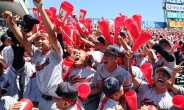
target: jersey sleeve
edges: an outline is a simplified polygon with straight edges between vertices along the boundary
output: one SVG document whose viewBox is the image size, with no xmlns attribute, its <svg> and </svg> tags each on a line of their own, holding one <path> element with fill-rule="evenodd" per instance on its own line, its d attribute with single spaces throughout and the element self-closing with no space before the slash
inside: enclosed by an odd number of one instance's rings
<svg viewBox="0 0 184 110">
<path fill-rule="evenodd" d="M 142 81 L 141 82 L 140 84 L 137 88 L 141 94 L 145 94 L 150 88 L 148 84 L 146 82 Z"/>
<path fill-rule="evenodd" d="M 61 47 L 59 51 L 60 52 L 56 52 L 52 47 L 51 50 L 51 54 L 57 59 L 61 61 L 63 57 L 63 51 Z"/>
</svg>

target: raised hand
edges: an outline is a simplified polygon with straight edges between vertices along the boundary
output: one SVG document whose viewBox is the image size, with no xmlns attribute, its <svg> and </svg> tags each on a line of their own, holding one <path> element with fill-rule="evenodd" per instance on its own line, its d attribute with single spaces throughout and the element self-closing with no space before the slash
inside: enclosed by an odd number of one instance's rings
<svg viewBox="0 0 184 110">
<path fill-rule="evenodd" d="M 8 23 L 12 21 L 12 13 L 9 11 L 5 11 L 5 12 L 1 14 L 1 15 L 6 22 Z"/>
<path fill-rule="evenodd" d="M 40 8 L 42 8 L 43 4 L 43 0 L 33 0 L 34 5 L 39 9 Z"/>
</svg>

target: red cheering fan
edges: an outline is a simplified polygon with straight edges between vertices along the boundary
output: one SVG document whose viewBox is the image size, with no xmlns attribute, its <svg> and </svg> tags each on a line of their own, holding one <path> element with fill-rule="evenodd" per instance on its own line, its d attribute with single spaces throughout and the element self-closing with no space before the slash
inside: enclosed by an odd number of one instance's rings
<svg viewBox="0 0 184 110">
<path fill-rule="evenodd" d="M 87 18 L 86 20 L 85 18 L 86 27 L 87 27 L 90 34 L 92 34 L 93 31 L 91 27 L 92 21 L 92 19 L 91 18 Z"/>
<path fill-rule="evenodd" d="M 125 20 L 125 26 L 130 33 L 134 39 L 135 41 L 139 36 L 139 30 L 137 24 L 132 18 L 129 18 Z"/>
<path fill-rule="evenodd" d="M 142 23 L 142 16 L 140 14 L 136 14 L 132 16 L 132 17 L 137 24 L 139 31 L 141 31 Z"/>
<path fill-rule="evenodd" d="M 119 32 L 122 26 L 124 26 L 124 22 L 126 18 L 125 16 L 120 16 L 122 17 L 116 17 L 114 21 L 115 35 L 115 37 L 118 37 L 119 36 Z"/>
<path fill-rule="evenodd" d="M 91 91 L 91 87 L 90 89 L 89 85 L 85 84 L 80 84 L 78 87 L 78 94 L 81 99 L 81 100 L 85 101 L 83 100 L 87 100 L 86 99 L 89 95 Z"/>
<path fill-rule="evenodd" d="M 65 79 L 65 78 L 72 67 L 73 65 L 73 60 L 69 58 L 64 58 L 62 65 L 63 71 L 62 70 L 63 74 L 62 72 L 62 78 Z"/>
<path fill-rule="evenodd" d="M 79 20 L 84 20 L 85 17 L 87 12 L 86 10 L 80 9 L 80 15 Z"/>
<path fill-rule="evenodd" d="M 110 42 L 110 29 L 108 20 L 106 20 L 103 16 L 101 21 L 100 19 L 98 22 L 98 24 L 102 33 L 106 40 Z"/>
<path fill-rule="evenodd" d="M 175 107 L 179 108 L 180 110 L 184 110 L 184 104 L 183 99 L 184 101 L 184 96 L 182 95 L 175 95 L 172 100 L 173 103 Z"/>
<path fill-rule="evenodd" d="M 125 93 L 125 98 L 131 110 L 138 110 L 137 101 L 137 95 L 135 91 L 131 90 Z"/>
<path fill-rule="evenodd" d="M 22 105 L 20 109 L 21 110 L 32 110 L 33 106 L 33 103 L 28 99 L 24 98 L 19 101 L 20 102 L 22 103 Z"/>
<path fill-rule="evenodd" d="M 34 14 L 37 18 L 39 16 L 39 12 L 37 8 L 32 8 L 33 15 Z"/>
<path fill-rule="evenodd" d="M 140 34 L 133 46 L 131 50 L 134 51 L 135 51 L 148 41 L 153 37 L 150 35 L 151 34 L 145 31 L 143 29 L 140 33 Z"/>
<path fill-rule="evenodd" d="M 142 65 L 141 64 L 140 68 L 147 80 L 150 86 L 154 85 L 153 84 L 152 77 L 152 65 L 150 63 L 146 63 Z"/>
<path fill-rule="evenodd" d="M 81 22 L 77 22 L 76 25 L 76 27 L 83 36 L 86 37 L 89 35 L 89 32 L 86 26 L 87 25 L 82 24 Z"/>
<path fill-rule="evenodd" d="M 64 37 L 65 35 L 65 39 L 68 45 L 72 46 L 74 44 L 73 40 L 74 30 L 72 26 L 73 25 L 67 24 L 63 27 L 63 32 L 62 30 Z"/>
<path fill-rule="evenodd" d="M 52 18 L 55 18 L 57 9 L 54 7 L 50 7 L 49 10 L 50 10 L 52 14 Z"/>
<path fill-rule="evenodd" d="M 61 4 L 59 13 L 59 17 L 61 21 L 65 21 L 70 14 L 71 14 L 74 9 L 73 5 L 66 1 L 63 1 Z"/>
</svg>

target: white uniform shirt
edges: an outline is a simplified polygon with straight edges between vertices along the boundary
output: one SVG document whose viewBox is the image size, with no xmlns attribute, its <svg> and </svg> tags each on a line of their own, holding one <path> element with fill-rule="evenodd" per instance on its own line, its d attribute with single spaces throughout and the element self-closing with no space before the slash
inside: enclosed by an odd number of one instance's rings
<svg viewBox="0 0 184 110">
<path fill-rule="evenodd" d="M 9 110 L 9 109 L 11 106 L 12 105 L 18 101 L 13 98 L 9 96 L 3 96 L 2 98 L 1 96 L 0 103 L 0 110 Z"/>
<path fill-rule="evenodd" d="M 92 88 L 96 87 L 97 79 L 96 72 L 92 70 L 88 67 L 86 67 L 80 70 L 74 67 L 72 67 L 70 71 L 68 77 L 67 75 L 67 80 L 72 84 L 76 85 L 77 86 L 82 83 L 88 84 L 88 85 Z"/>
<path fill-rule="evenodd" d="M 13 62 L 14 56 L 13 50 L 11 46 L 9 46 L 5 47 L 2 51 L 3 58 L 6 62 L 6 66 L 8 67 L 11 66 Z"/>
<path fill-rule="evenodd" d="M 62 78 L 61 74 L 62 72 L 62 66 L 61 66 L 63 54 L 62 48 L 61 47 L 59 52 L 57 52 L 53 49 L 51 49 L 49 53 L 47 55 L 43 55 L 41 51 L 36 48 L 37 47 L 32 46 L 33 52 L 29 55 L 31 55 L 35 63 L 36 68 L 36 72 L 38 87 L 40 90 L 42 94 L 58 97 L 53 91 L 55 91 L 58 84 L 62 82 L 63 81 Z"/>
<path fill-rule="evenodd" d="M 125 80 L 123 86 L 123 87 L 127 87 L 128 88 L 132 86 L 132 78 L 129 72 L 122 68 L 123 67 L 117 66 L 117 67 L 115 71 L 110 73 L 111 72 L 108 72 L 106 68 L 105 68 L 103 64 L 98 66 L 97 75 L 97 81 L 99 81 L 103 82 L 106 78 L 111 77 L 115 77 L 119 75 L 120 75 L 124 76 Z"/>
<path fill-rule="evenodd" d="M 19 100 L 19 96 L 18 93 L 19 95 L 19 90 L 17 84 L 16 77 L 17 79 L 17 73 L 14 69 L 14 68 L 10 66 L 5 72 L 2 76 L 4 79 L 4 81 L 0 82 L 0 86 L 1 88 L 5 88 L 9 91 L 3 96 L 10 96 L 17 100 Z"/>
<path fill-rule="evenodd" d="M 23 72 L 22 74 L 21 72 L 22 77 L 22 81 L 20 82 L 22 82 L 24 86 L 24 90 L 23 97 L 28 99 L 34 102 L 39 102 L 40 98 L 41 98 L 41 94 L 39 89 L 38 87 L 36 75 L 36 70 L 34 65 L 29 62 L 26 62 L 25 64 L 25 68 Z"/>
<path fill-rule="evenodd" d="M 172 110 L 172 109 L 174 110 L 175 106 L 174 108 L 172 101 L 172 96 L 169 96 L 171 95 L 167 92 L 159 94 L 157 94 L 154 88 L 150 88 L 148 84 L 143 81 L 139 84 L 141 85 L 138 87 L 139 92 L 140 90 L 141 98 L 141 103 L 142 107 L 144 105 L 154 105 L 157 109 L 162 110 Z"/>
</svg>

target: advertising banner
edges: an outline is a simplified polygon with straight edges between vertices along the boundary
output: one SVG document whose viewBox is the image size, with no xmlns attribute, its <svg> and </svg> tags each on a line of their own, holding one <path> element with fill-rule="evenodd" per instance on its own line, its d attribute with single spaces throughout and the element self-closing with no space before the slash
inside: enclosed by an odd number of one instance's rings
<svg viewBox="0 0 184 110">
<path fill-rule="evenodd" d="M 184 0 L 165 0 L 166 4 L 167 3 L 180 4 L 184 4 Z"/>
<path fill-rule="evenodd" d="M 166 4 L 166 10 L 175 11 L 184 11 L 184 5 L 180 5 L 170 4 Z"/>
<path fill-rule="evenodd" d="M 160 22 L 148 21 L 142 21 L 142 26 L 145 28 L 163 28 L 164 26 L 164 22 Z"/>
<path fill-rule="evenodd" d="M 169 26 L 170 24 L 170 27 L 180 28 L 184 28 L 184 22 L 182 21 L 170 21 Z"/>
<path fill-rule="evenodd" d="M 167 10 L 166 15 L 166 17 L 169 18 L 182 19 L 184 19 L 184 12 L 168 12 Z"/>
</svg>

